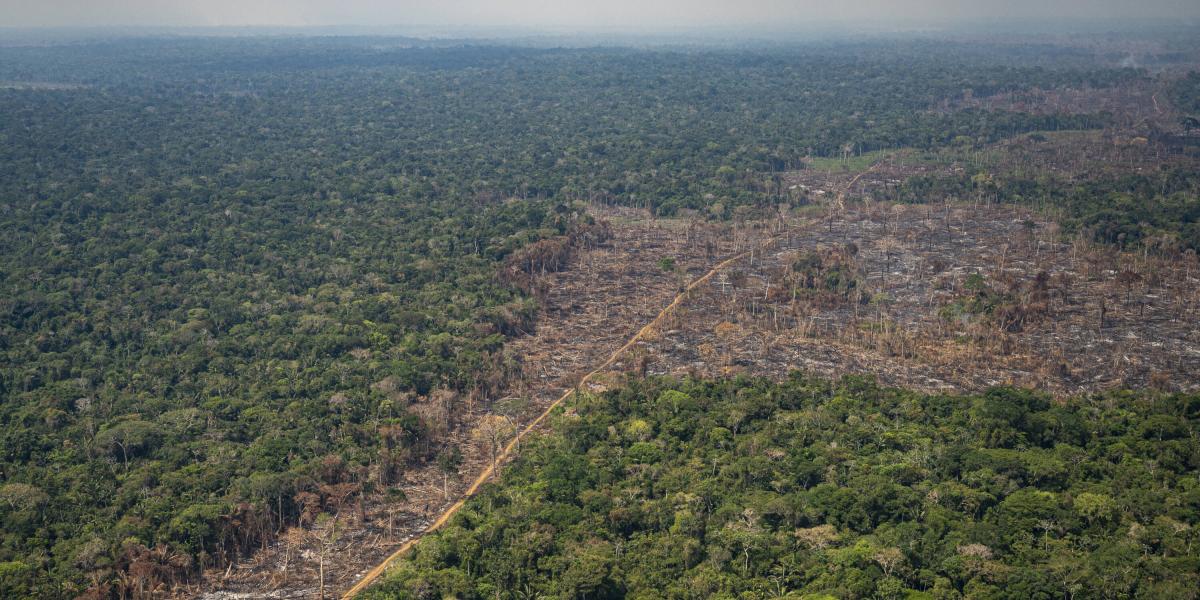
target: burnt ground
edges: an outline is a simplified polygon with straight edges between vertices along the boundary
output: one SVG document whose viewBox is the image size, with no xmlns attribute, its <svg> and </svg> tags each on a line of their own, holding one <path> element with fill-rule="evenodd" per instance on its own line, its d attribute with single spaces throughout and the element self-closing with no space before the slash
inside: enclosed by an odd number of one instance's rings
<svg viewBox="0 0 1200 600">
<path fill-rule="evenodd" d="M 1027 210 L 993 206 L 985 195 L 946 204 L 908 206 L 883 203 L 904 180 L 915 175 L 956 176 L 980 165 L 998 174 L 1029 173 L 1071 179 L 1086 173 L 1150 169 L 1174 161 L 1196 164 L 1196 157 L 1165 152 L 1132 130 L 1025 136 L 977 150 L 900 151 L 786 175 L 794 200 L 811 202 L 770 222 L 714 224 L 676 219 L 655 220 L 635 209 L 594 206 L 593 212 L 613 223 L 614 240 L 575 255 L 565 271 L 543 275 L 546 290 L 536 333 L 509 341 L 506 353 L 519 366 L 502 399 L 512 426 L 527 423 L 650 321 L 691 281 L 722 260 L 766 243 L 768 249 L 736 263 L 693 292 L 665 322 L 611 367 L 616 372 L 725 376 L 742 373 L 780 378 L 797 369 L 827 376 L 867 374 L 883 383 L 933 392 L 973 391 L 1000 384 L 1032 387 L 1060 396 L 1127 386 L 1185 389 L 1200 388 L 1200 274 L 1195 255 L 1121 253 L 1078 240 L 1064 239 L 1053 223 Z M 491 460 L 476 432 L 495 417 L 486 408 L 494 399 L 456 415 L 442 442 L 462 449 L 465 462 L 443 491 L 443 474 L 432 464 L 411 466 L 398 486 L 404 500 L 375 495 L 364 504 L 365 520 L 347 510 L 335 522 L 293 532 L 228 571 L 206 573 L 205 587 L 181 592 L 208 599 L 317 597 L 319 555 L 325 554 L 327 596 L 337 595 L 444 512 Z M 830 264 L 854 289 L 824 289 Z M 992 312 L 971 309 L 982 293 L 993 301 Z M 796 263 L 815 264 L 818 273 L 811 283 Z"/>
<path fill-rule="evenodd" d="M 1063 242 L 1055 226 L 1024 210 L 968 205 L 924 206 L 873 204 L 854 206 L 824 222 L 783 235 L 777 247 L 724 278 L 714 280 L 686 303 L 671 329 L 641 349 L 654 360 L 650 372 L 718 376 L 740 373 L 782 377 L 795 368 L 834 377 L 846 374 L 871 374 L 884 383 L 935 392 L 973 391 L 996 385 L 1016 385 L 1066 395 L 1112 388 L 1149 386 L 1167 389 L 1195 389 L 1200 382 L 1200 266 L 1193 255 L 1152 256 L 1123 253 L 1077 240 Z M 821 281 L 794 294 L 797 261 L 815 256 L 841 256 L 840 275 L 851 272 L 856 283 L 853 294 L 824 289 Z M 961 310 L 982 294 L 998 301 L 994 312 Z M 967 287 L 971 275 L 978 274 L 985 293 Z"/>
<path fill-rule="evenodd" d="M 520 424 L 530 420 L 657 315 L 686 284 L 724 258 L 763 246 L 693 291 L 657 332 L 647 336 L 611 368 L 616 372 L 726 376 L 741 373 L 780 378 L 797 369 L 832 377 L 866 373 L 883 383 L 933 392 L 972 391 L 1003 384 L 1038 388 L 1059 396 L 1125 386 L 1196 389 L 1200 364 L 1200 270 L 1195 258 L 1124 254 L 1077 240 L 1063 240 L 1054 225 L 1025 210 L 970 204 L 908 205 L 850 201 L 841 211 L 806 206 L 775 221 L 734 226 L 646 218 L 640 210 L 595 208 L 614 224 L 614 240 L 573 257 L 569 269 L 546 275 L 548 286 L 536 334 L 510 341 L 508 351 L 522 366 L 508 390 L 521 410 L 509 411 Z M 395 548 L 423 531 L 489 463 L 489 453 L 473 433 L 490 413 L 480 410 L 462 416 L 444 441 L 462 448 L 465 462 L 444 496 L 442 475 L 434 465 L 413 466 L 398 487 L 407 497 L 399 503 L 375 496 L 366 506 L 366 521 L 345 513 L 325 550 L 328 596 L 345 590 Z M 315 598 L 322 535 L 329 525 L 287 536 L 227 572 L 210 572 L 202 598 Z M 977 273 L 987 289 L 1028 312 L 1020 327 L 1012 331 L 993 315 L 946 311 L 977 295 L 966 284 Z M 853 292 L 809 288 L 794 265 L 814 257 L 845 259 L 837 268 L 855 282 Z M 870 189 L 872 178 L 863 176 L 856 190 Z"/>
<path fill-rule="evenodd" d="M 757 244 L 772 231 L 765 225 L 736 227 L 676 220 L 653 220 L 640 210 L 597 206 L 591 212 L 613 223 L 614 238 L 598 247 L 578 253 L 564 271 L 543 275 L 548 293 L 541 308 L 536 333 L 509 341 L 505 353 L 520 365 L 519 376 L 509 382 L 506 412 L 518 426 L 531 420 L 650 321 L 692 280 L 720 261 Z M 349 509 L 336 522 L 291 532 L 253 557 L 225 571 L 207 572 L 205 588 L 184 593 L 211 600 L 242 598 L 317 598 L 321 548 L 325 548 L 326 596 L 333 597 L 348 589 L 368 570 L 404 542 L 419 534 L 458 497 L 490 461 L 490 450 L 475 433 L 494 416 L 482 407 L 474 411 L 460 415 L 442 443 L 458 446 L 465 457 L 458 476 L 450 478 L 446 497 L 442 472 L 433 464 L 411 466 L 397 487 L 406 497 L 399 501 L 376 495 L 365 504 L 366 521 Z M 673 264 L 659 264 L 663 258 L 670 258 Z"/>
</svg>

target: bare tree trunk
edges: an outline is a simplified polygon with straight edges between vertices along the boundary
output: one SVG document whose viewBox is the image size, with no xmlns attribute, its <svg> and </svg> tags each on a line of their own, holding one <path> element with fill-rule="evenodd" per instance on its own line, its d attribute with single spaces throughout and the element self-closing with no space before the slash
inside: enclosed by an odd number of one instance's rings
<svg viewBox="0 0 1200 600">
<path fill-rule="evenodd" d="M 325 600 L 325 551 L 323 547 L 319 555 L 319 600 Z"/>
</svg>

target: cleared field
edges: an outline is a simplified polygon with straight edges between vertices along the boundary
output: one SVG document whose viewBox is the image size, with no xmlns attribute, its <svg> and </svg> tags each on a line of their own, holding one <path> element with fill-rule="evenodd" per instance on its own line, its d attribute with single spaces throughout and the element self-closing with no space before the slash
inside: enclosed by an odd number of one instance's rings
<svg viewBox="0 0 1200 600">
<path fill-rule="evenodd" d="M 1196 388 L 1194 373 L 1200 371 L 1200 334 L 1194 326 L 1200 304 L 1200 267 L 1193 256 L 1134 255 L 1080 241 L 1061 241 L 1056 226 L 1022 210 L 963 206 L 876 205 L 853 208 L 821 224 L 786 234 L 775 249 L 712 283 L 683 307 L 673 327 L 643 349 L 653 372 L 694 372 L 717 376 L 737 373 L 783 375 L 795 368 L 832 376 L 868 373 L 888 384 L 933 391 L 973 391 L 996 385 L 1031 387 L 1062 395 L 1119 387 Z"/>
<path fill-rule="evenodd" d="M 592 212 L 613 224 L 613 239 L 574 256 L 568 269 L 539 276 L 537 286 L 542 310 L 534 333 L 511 340 L 502 358 L 512 374 L 501 397 L 482 399 L 470 413 L 457 415 L 438 442 L 460 449 L 463 459 L 455 474 L 446 475 L 434 461 L 412 467 L 397 487 L 404 497 L 375 495 L 358 514 L 344 514 L 340 521 L 295 531 L 255 555 L 253 561 L 207 574 L 208 588 L 199 596 L 211 600 L 242 598 L 307 598 L 315 596 L 323 554 L 327 596 L 346 591 L 369 569 L 422 532 L 458 500 L 477 477 L 491 467 L 493 451 L 509 443 L 514 432 L 524 428 L 557 399 L 577 385 L 583 375 L 596 368 L 669 305 L 685 286 L 718 263 L 758 246 L 774 232 L 762 222 L 742 227 L 653 219 L 639 210 L 596 206 Z M 437 397 L 415 399 L 413 409 L 419 413 L 438 411 Z"/>
<path fill-rule="evenodd" d="M 538 276 L 540 315 L 536 332 L 511 340 L 502 359 L 512 366 L 505 397 L 485 399 L 471 413 L 458 416 L 440 441 L 460 449 L 464 457 L 456 475 L 447 475 L 432 463 L 411 468 L 399 488 L 404 498 L 375 496 L 358 515 L 343 516 L 334 530 L 299 532 L 256 554 L 254 561 L 208 577 L 207 599 L 311 597 L 315 592 L 320 560 L 312 539 L 331 539 L 324 553 L 327 593 L 347 591 L 366 571 L 425 530 L 492 464 L 492 453 L 649 323 L 656 322 L 587 385 L 594 390 L 625 374 L 763 375 L 781 378 L 795 368 L 828 376 L 869 375 L 884 383 L 935 392 L 979 390 L 994 385 L 1024 385 L 1062 396 L 1121 386 L 1197 387 L 1193 373 L 1200 371 L 1200 267 L 1194 256 L 1137 255 L 1062 237 L 1057 226 L 1027 210 L 974 204 L 900 205 L 861 200 L 913 169 L 946 169 L 945 164 L 900 153 L 857 173 L 830 173 L 819 184 L 844 191 L 775 219 L 733 225 L 651 217 L 636 209 L 595 206 L 592 213 L 612 224 L 613 239 L 574 256 L 565 270 Z M 744 255 L 684 296 L 675 309 L 654 320 L 688 284 L 720 262 Z M 433 399 L 416 399 L 418 411 L 434 410 Z"/>
</svg>

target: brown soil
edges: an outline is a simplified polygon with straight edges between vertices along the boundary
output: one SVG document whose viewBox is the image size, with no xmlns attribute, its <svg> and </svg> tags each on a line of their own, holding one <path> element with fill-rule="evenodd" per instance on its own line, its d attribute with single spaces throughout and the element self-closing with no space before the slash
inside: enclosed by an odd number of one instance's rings
<svg viewBox="0 0 1200 600">
<path fill-rule="evenodd" d="M 737 227 L 672 220 L 653 220 L 640 210 L 596 206 L 592 212 L 614 224 L 614 238 L 598 247 L 578 254 L 565 271 L 544 275 L 548 291 L 535 334 L 511 340 L 505 352 L 519 362 L 521 376 L 509 384 L 509 403 L 522 407 L 512 415 L 518 427 L 531 420 L 656 316 L 692 280 L 718 262 L 760 243 L 771 232 L 762 225 Z M 349 588 L 369 569 L 425 529 L 461 495 L 476 475 L 490 466 L 491 452 L 471 434 L 490 414 L 482 411 L 462 416 L 444 443 L 458 445 L 465 459 L 457 477 L 450 481 L 448 498 L 443 492 L 443 476 L 434 464 L 411 467 L 398 487 L 407 499 L 397 503 L 378 497 L 367 503 L 365 521 L 344 512 L 335 523 L 338 530 L 325 550 L 326 596 L 335 597 Z M 321 537 L 330 531 L 328 524 L 295 534 L 291 544 L 284 538 L 227 571 L 209 572 L 199 597 L 211 600 L 242 598 L 317 598 Z M 673 269 L 658 264 L 662 258 L 674 259 Z"/>
<path fill-rule="evenodd" d="M 745 265 L 738 277 L 718 278 L 684 305 L 671 329 L 644 349 L 653 362 L 651 373 L 695 373 L 712 376 L 740 373 L 782 377 L 795 368 L 834 377 L 852 373 L 872 374 L 884 383 L 929 391 L 972 391 L 1003 384 L 1035 388 L 1062 395 L 1129 386 L 1196 389 L 1200 356 L 1200 268 L 1194 255 L 1160 257 L 1125 254 L 1079 241 L 1061 242 L 1056 227 L 1023 210 L 966 205 L 916 206 L 875 204 L 856 206 L 820 224 L 789 232 L 774 250 Z M 853 266 L 859 286 L 851 299 L 828 293 L 788 294 L 791 264 L 808 253 L 834 251 L 857 247 Z M 974 272 L 995 292 L 1008 294 L 1023 316 L 1019 328 L 1006 327 L 994 314 L 960 314 L 945 318 L 946 308 L 975 295 L 963 285 Z M 1045 272 L 1044 289 L 1037 289 L 1037 274 Z"/>
<path fill-rule="evenodd" d="M 664 322 L 612 365 L 611 372 L 729 375 L 739 373 L 783 378 L 794 368 L 824 375 L 870 374 L 887 384 L 934 392 L 971 391 L 999 384 L 1026 386 L 1064 395 L 1124 386 L 1196 389 L 1200 383 L 1200 268 L 1194 256 L 1121 254 L 1077 240 L 1063 241 L 1054 225 L 1026 211 L 988 206 L 984 197 L 965 204 L 898 206 L 874 201 L 914 174 L 953 174 L 964 170 L 959 156 L 939 161 L 902 152 L 891 154 L 867 172 L 809 171 L 788 177 L 795 192 L 818 202 L 768 222 L 716 225 L 676 219 L 654 221 L 638 210 L 594 206 L 595 214 L 613 223 L 614 239 L 573 257 L 567 270 L 542 276 L 548 290 L 535 334 L 510 341 L 506 351 L 521 367 L 505 394 L 517 429 L 529 422 L 657 315 L 691 281 L 724 259 L 761 247 L 691 292 Z M 490 453 L 472 433 L 491 416 L 482 409 L 459 418 L 444 442 L 460 447 L 466 461 L 444 496 L 442 475 L 434 464 L 412 467 L 399 487 L 408 499 L 397 503 L 376 497 L 366 504 L 366 520 L 344 513 L 324 556 L 328 597 L 349 589 L 363 574 L 442 515 L 490 463 Z M 201 598 L 316 598 L 320 537 L 329 525 L 278 542 L 228 571 L 209 573 Z M 855 292 L 838 294 L 817 288 L 795 293 L 797 259 L 814 254 L 852 256 L 844 266 L 855 275 Z M 972 298 L 965 281 L 976 272 L 1024 316 L 1016 329 L 995 315 L 946 312 Z M 1010 169 L 1020 152 L 1041 152 L 1031 146 L 1002 150 Z M 1136 158 L 1150 165 L 1149 148 L 1139 147 Z M 1113 143 L 1097 134 L 1095 144 Z"/>
</svg>

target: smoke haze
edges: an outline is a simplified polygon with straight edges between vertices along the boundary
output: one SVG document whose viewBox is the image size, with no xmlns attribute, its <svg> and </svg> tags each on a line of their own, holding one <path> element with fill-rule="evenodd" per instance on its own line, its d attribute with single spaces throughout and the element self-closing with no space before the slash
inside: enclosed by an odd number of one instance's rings
<svg viewBox="0 0 1200 600">
<path fill-rule="evenodd" d="M 0 27 L 109 26 L 240 26 L 425 25 L 482 27 L 565 28 L 581 30 L 604 28 L 655 30 L 704 27 L 783 27 L 832 22 L 866 22 L 912 26 L 950 24 L 957 22 L 1015 20 L 1023 21 L 1190 20 L 1200 19 L 1200 3 L 1195 0 L 1001 0 L 866 0 L 839 2 L 819 0 L 0 0 Z"/>
</svg>

